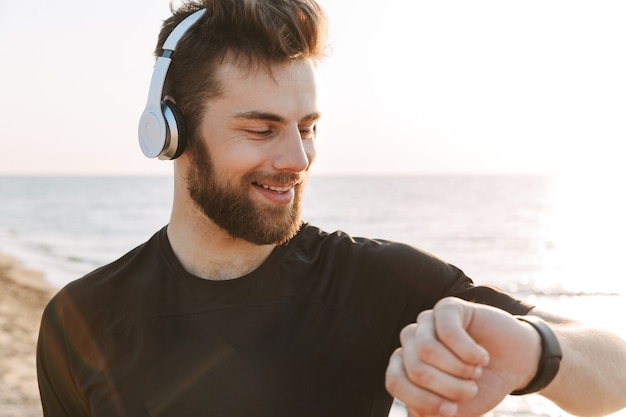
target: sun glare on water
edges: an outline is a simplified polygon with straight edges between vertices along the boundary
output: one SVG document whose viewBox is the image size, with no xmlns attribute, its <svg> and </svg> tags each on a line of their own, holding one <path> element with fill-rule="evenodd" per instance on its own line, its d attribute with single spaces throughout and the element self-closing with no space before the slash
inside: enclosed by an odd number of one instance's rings
<svg viewBox="0 0 626 417">
<path fill-rule="evenodd" d="M 626 172 L 618 175 L 614 172 L 609 175 L 598 170 L 594 175 L 567 175 L 559 179 L 552 194 L 551 205 L 553 209 L 545 231 L 545 239 L 549 244 L 545 254 L 545 268 L 533 280 L 539 291 L 553 295 L 542 301 L 553 302 L 558 314 L 600 324 L 626 336 L 626 328 L 621 320 L 626 312 L 626 268 L 622 265 L 626 251 L 626 186 Z"/>
<path fill-rule="evenodd" d="M 623 177 L 593 175 L 593 176 L 569 175 L 559 179 L 553 197 L 554 210 L 547 232 L 553 248 L 547 258 L 550 271 L 546 271 L 546 275 L 552 275 L 562 289 L 574 292 L 599 293 L 618 293 L 626 296 L 626 270 L 619 266 L 626 252 L 626 196 Z"/>
</svg>

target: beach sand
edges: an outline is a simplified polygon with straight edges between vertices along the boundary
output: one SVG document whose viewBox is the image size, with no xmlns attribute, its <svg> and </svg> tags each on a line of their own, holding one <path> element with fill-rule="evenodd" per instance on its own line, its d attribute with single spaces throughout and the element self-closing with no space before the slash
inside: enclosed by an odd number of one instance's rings
<svg viewBox="0 0 626 417">
<path fill-rule="evenodd" d="M 42 416 L 37 383 L 35 351 L 40 319 L 44 307 L 55 291 L 45 282 L 41 274 L 24 268 L 15 259 L 0 255 L 0 417 L 27 417 Z"/>
</svg>

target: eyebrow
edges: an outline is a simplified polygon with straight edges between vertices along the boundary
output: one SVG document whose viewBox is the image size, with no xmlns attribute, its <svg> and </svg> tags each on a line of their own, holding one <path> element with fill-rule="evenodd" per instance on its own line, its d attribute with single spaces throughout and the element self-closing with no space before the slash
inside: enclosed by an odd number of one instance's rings
<svg viewBox="0 0 626 417">
<path fill-rule="evenodd" d="M 284 123 L 285 119 L 277 114 L 265 112 L 257 111 L 251 111 L 247 112 L 237 113 L 234 116 L 235 119 L 258 120 L 263 120 L 280 123 Z M 308 122 L 318 120 L 321 116 L 320 112 L 315 112 L 307 115 L 298 121 L 301 122 Z"/>
</svg>

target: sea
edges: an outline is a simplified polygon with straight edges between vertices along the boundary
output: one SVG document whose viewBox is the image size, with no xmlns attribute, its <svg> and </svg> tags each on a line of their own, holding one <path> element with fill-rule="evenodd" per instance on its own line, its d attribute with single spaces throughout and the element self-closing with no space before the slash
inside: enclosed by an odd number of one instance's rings
<svg viewBox="0 0 626 417">
<path fill-rule="evenodd" d="M 312 175 L 305 190 L 303 219 L 328 231 L 341 230 L 352 235 L 400 241 L 418 247 L 460 268 L 477 283 L 497 286 L 548 311 L 603 326 L 626 338 L 626 269 L 622 263 L 626 258 L 626 190 L 623 179 L 577 175 L 559 177 L 510 175 L 362 176 Z M 0 253 L 16 257 L 24 266 L 41 271 L 51 285 L 58 288 L 94 269 L 117 258 L 146 240 L 168 222 L 172 201 L 173 184 L 171 177 L 101 176 L 0 176 Z M 487 416 L 570 416 L 540 396 L 532 395 L 523 397 L 509 397 Z M 389 415 L 394 417 L 407 416 L 403 404 L 396 402 Z M 626 416 L 625 409 L 612 416 Z"/>
</svg>

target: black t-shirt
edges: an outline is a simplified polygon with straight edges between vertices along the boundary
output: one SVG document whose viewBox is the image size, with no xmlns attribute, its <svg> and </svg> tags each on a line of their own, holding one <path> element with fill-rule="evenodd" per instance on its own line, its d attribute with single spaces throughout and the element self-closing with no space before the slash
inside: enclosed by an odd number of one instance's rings
<svg viewBox="0 0 626 417">
<path fill-rule="evenodd" d="M 392 400 L 384 388 L 384 375 L 391 353 L 399 344 L 399 330 L 443 297 L 453 295 L 502 308 L 514 314 L 526 314 L 531 307 L 492 288 L 475 286 L 460 270 L 410 246 L 386 241 L 353 238 L 341 232 L 329 234 L 305 223 L 296 237 L 285 245 L 277 247 L 256 271 L 234 280 L 212 281 L 195 277 L 184 270 L 171 250 L 165 228 L 156 233 L 150 240 L 118 260 L 66 286 L 51 301 L 44 312 L 38 346 L 38 375 L 45 416 L 387 416 Z"/>
</svg>

